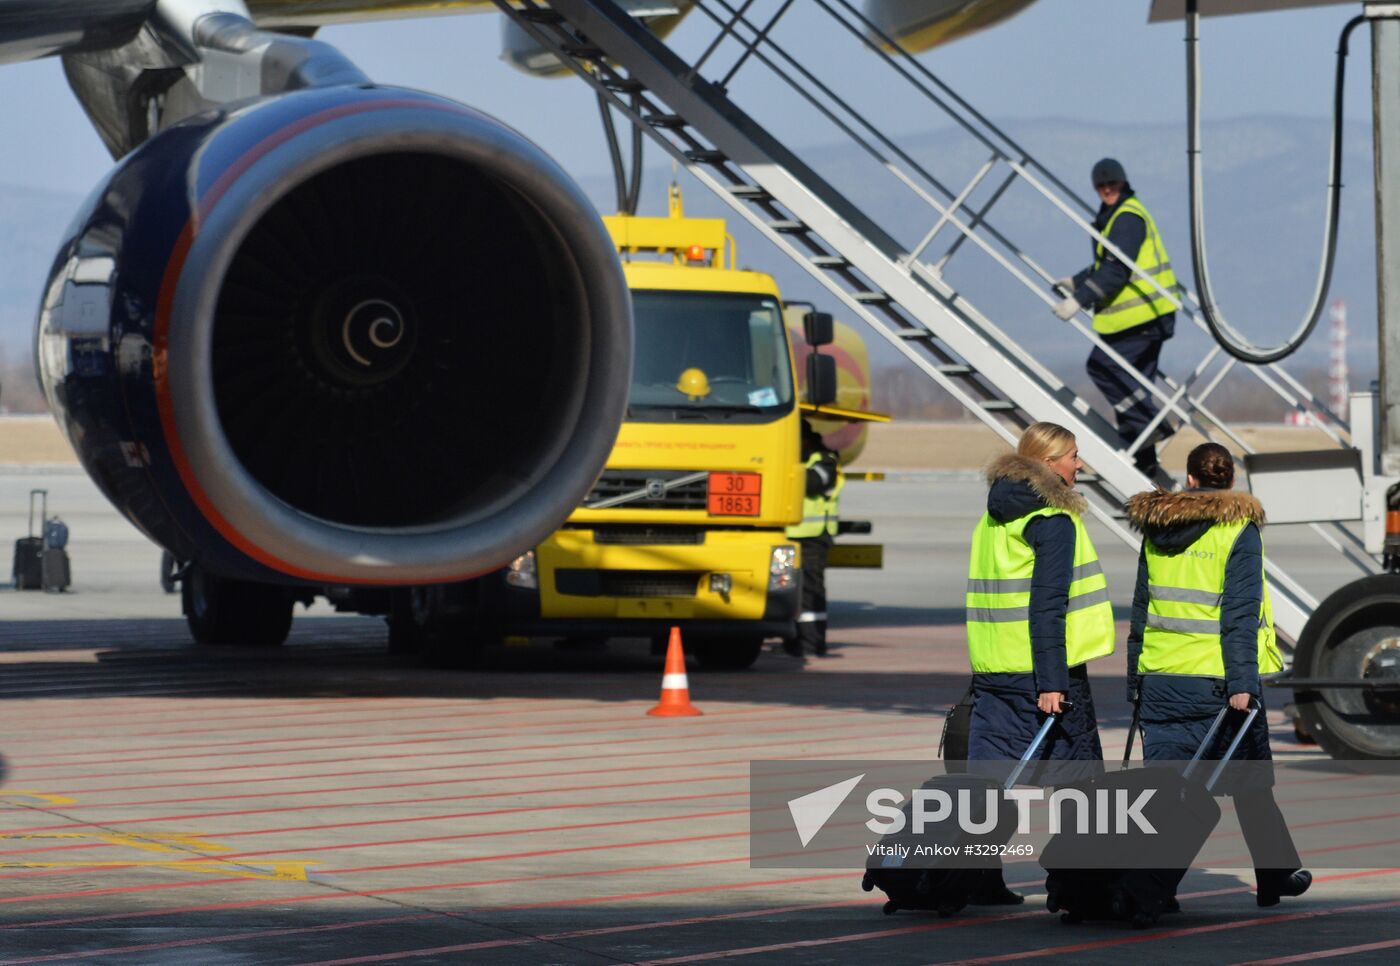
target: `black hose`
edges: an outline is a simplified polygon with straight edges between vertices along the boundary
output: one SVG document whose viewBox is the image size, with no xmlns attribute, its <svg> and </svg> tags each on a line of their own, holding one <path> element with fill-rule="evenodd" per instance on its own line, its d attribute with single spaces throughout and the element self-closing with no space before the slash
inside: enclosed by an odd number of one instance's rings
<svg viewBox="0 0 1400 966">
<path fill-rule="evenodd" d="M 609 104 L 603 93 L 599 92 L 597 98 L 613 170 L 618 213 L 630 214 L 628 207 L 629 192 L 623 165 L 623 159 L 616 129 Z"/>
<path fill-rule="evenodd" d="M 1260 365 L 1275 362 L 1296 352 L 1311 334 L 1321 313 L 1334 267 L 1340 207 L 1342 147 L 1344 108 L 1343 99 L 1345 68 L 1350 32 L 1367 18 L 1360 14 L 1347 23 L 1340 36 L 1335 81 L 1327 208 L 1325 216 L 1323 255 L 1312 303 L 1297 331 L 1279 346 L 1257 347 L 1239 334 L 1220 314 L 1211 290 L 1207 263 L 1202 185 L 1200 137 L 1200 110 L 1199 19 L 1198 0 L 1187 0 L 1186 18 L 1189 185 L 1193 269 L 1203 317 L 1214 338 L 1232 356 L 1246 363 Z"/>
<path fill-rule="evenodd" d="M 625 213 L 630 215 L 636 213 L 639 203 L 643 177 L 644 134 L 641 125 L 633 121 L 632 126 L 632 143 L 631 174 Z M 635 114 L 640 114 L 640 95 L 633 95 L 632 108 Z"/>
</svg>

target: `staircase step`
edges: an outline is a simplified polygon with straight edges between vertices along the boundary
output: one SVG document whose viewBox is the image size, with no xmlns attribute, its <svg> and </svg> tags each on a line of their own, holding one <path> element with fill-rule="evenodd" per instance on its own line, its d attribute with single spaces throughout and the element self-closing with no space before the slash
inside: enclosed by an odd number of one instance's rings
<svg viewBox="0 0 1400 966">
<path fill-rule="evenodd" d="M 810 261 L 814 266 L 822 268 L 843 268 L 849 266 L 849 261 L 842 256 L 838 255 L 823 256 L 811 256 Z"/>
<path fill-rule="evenodd" d="M 688 122 L 680 115 L 670 114 L 656 114 L 646 117 L 648 123 L 655 127 L 673 129 L 677 129 L 686 127 Z"/>
<path fill-rule="evenodd" d="M 881 304 L 888 303 L 892 301 L 891 297 L 886 293 L 877 291 L 863 291 L 852 294 L 856 301 L 866 304 Z"/>
<path fill-rule="evenodd" d="M 986 411 L 1013 411 L 1017 408 L 1014 402 L 1003 400 L 989 400 L 979 403 L 979 406 Z"/>
<path fill-rule="evenodd" d="M 751 198 L 766 198 L 771 197 L 766 189 L 756 185 L 746 184 L 732 184 L 727 187 L 728 192 L 736 197 Z"/>
<path fill-rule="evenodd" d="M 808 228 L 803 222 L 792 220 L 776 220 L 768 222 L 768 227 L 777 232 L 787 234 L 806 232 Z"/>
<path fill-rule="evenodd" d="M 691 162 L 708 164 L 726 161 L 727 157 L 722 151 L 711 149 L 701 149 L 684 152 L 686 156 Z"/>
</svg>

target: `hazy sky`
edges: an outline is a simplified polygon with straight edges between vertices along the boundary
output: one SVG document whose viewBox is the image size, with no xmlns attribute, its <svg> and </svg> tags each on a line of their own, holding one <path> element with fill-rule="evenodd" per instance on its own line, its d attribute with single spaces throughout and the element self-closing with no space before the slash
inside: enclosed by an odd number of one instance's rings
<svg viewBox="0 0 1400 966">
<path fill-rule="evenodd" d="M 1079 119 L 1096 123 L 1185 121 L 1183 24 L 1147 25 L 1148 0 L 1045 0 L 998 28 L 923 55 L 926 64 L 993 120 L 1058 116 L 1070 127 Z M 500 16 L 484 14 L 330 28 L 320 36 L 341 48 L 375 80 L 444 93 L 503 118 L 533 138 L 579 175 L 606 172 L 607 162 L 592 96 L 577 79 L 539 80 L 519 74 L 499 60 Z M 1208 19 L 1203 24 L 1206 73 L 1205 117 L 1214 119 L 1263 114 L 1323 116 L 1329 112 L 1335 47 L 1339 29 L 1360 7 L 1360 3 L 1307 11 Z M 111 163 L 68 90 L 57 62 L 51 60 L 0 68 L 0 113 L 6 132 L 0 140 L 0 182 L 85 194 Z M 1355 32 L 1347 96 L 1348 117 L 1365 121 L 1370 112 L 1369 37 L 1364 29 Z M 785 34 L 792 42 L 809 41 L 801 56 L 811 64 L 831 55 L 813 5 L 799 3 Z M 850 57 L 841 67 L 850 84 L 877 83 L 873 57 Z M 678 45 L 695 44 L 710 24 L 694 14 L 674 37 Z M 933 117 L 900 117 L 906 132 L 939 124 Z"/>
</svg>

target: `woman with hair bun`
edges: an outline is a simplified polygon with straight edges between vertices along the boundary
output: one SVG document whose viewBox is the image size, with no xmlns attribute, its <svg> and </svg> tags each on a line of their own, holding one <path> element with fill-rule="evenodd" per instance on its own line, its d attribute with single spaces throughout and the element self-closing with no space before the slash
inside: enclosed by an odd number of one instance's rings
<svg viewBox="0 0 1400 966">
<path fill-rule="evenodd" d="M 1128 646 L 1129 701 L 1139 702 L 1145 759 L 1155 761 L 1187 761 L 1193 757 L 1223 707 L 1232 709 L 1203 758 L 1221 759 L 1253 701 L 1261 707 L 1234 758 L 1266 762 L 1272 758 L 1259 675 L 1281 669 L 1263 563 L 1263 508 L 1252 495 L 1233 491 L 1234 463 L 1230 453 L 1217 443 L 1196 446 L 1187 459 L 1187 491 L 1153 491 L 1132 496 L 1127 505 L 1129 522 L 1143 534 Z M 1301 866 L 1273 794 L 1271 771 L 1250 771 L 1243 780 L 1218 786 L 1233 794 L 1242 829 L 1255 862 L 1258 906 L 1273 906 L 1284 896 L 1302 895 L 1312 878 Z"/>
</svg>

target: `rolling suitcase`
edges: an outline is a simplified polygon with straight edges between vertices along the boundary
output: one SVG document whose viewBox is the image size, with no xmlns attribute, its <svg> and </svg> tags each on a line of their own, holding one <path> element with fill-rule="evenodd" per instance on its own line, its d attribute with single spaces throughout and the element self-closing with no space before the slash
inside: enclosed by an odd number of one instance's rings
<svg viewBox="0 0 1400 966">
<path fill-rule="evenodd" d="M 1221 709 L 1185 771 L 1162 768 L 1126 769 L 1139 716 L 1135 713 L 1122 769 L 1079 785 L 1091 806 L 1088 827 L 1099 827 L 1092 807 L 1100 801 L 1095 792 L 1107 792 L 1107 802 L 1122 794 L 1131 800 L 1148 788 L 1158 790 L 1144 813 L 1149 824 L 1164 831 L 1156 835 L 1141 834 L 1129 839 L 1082 833 L 1077 829 L 1058 833 L 1047 843 L 1040 860 L 1046 871 L 1047 910 L 1060 913 L 1064 923 L 1106 919 L 1130 922 L 1136 929 L 1153 925 L 1164 911 L 1175 908 L 1175 893 L 1186 871 L 1219 821 L 1221 811 L 1211 792 L 1260 710 L 1254 702 L 1230 745 L 1204 784 L 1192 781 L 1191 776 L 1215 738 L 1230 709 Z M 1141 861 L 1141 868 L 1095 868 L 1094 857 L 1110 850 L 1116 855 L 1133 854 Z"/>
<path fill-rule="evenodd" d="M 41 589 L 43 585 L 43 566 L 44 542 L 40 534 L 46 511 L 47 492 L 43 490 L 31 490 L 30 497 L 28 536 L 18 539 L 15 544 L 12 571 L 13 586 L 18 590 Z M 35 513 L 36 497 L 39 503 L 38 528 L 35 523 Z"/>
<path fill-rule="evenodd" d="M 913 834 L 911 818 L 912 802 L 903 806 L 905 821 L 902 829 L 884 836 L 879 845 L 893 847 L 890 854 L 874 854 L 869 860 L 862 882 L 864 892 L 879 888 L 889 897 L 882 910 L 888 916 L 901 909 L 932 910 L 945 917 L 960 911 L 967 905 L 986 872 L 1001 867 L 998 856 L 958 857 L 958 867 L 906 868 L 907 857 L 917 845 L 945 844 L 960 850 L 972 838 L 955 825 L 940 826 L 947 831 L 946 842 L 934 843 L 928 834 Z M 937 788 L 947 792 L 957 801 L 957 792 L 967 789 L 970 802 L 985 806 L 987 789 L 1012 789 L 1028 764 L 1034 757 L 1059 716 L 1051 714 L 1045 721 L 1018 763 L 1003 784 L 986 777 L 961 773 L 938 776 L 922 784 L 924 789 Z M 1017 822 L 1017 811 L 1013 803 L 998 796 L 999 811 L 994 831 L 988 836 L 977 836 L 978 843 L 990 839 L 1002 844 L 1009 840 Z M 987 818 L 984 811 L 973 810 L 972 820 L 979 823 Z M 1068 711 L 1068 701 L 1062 703 Z"/>
</svg>

